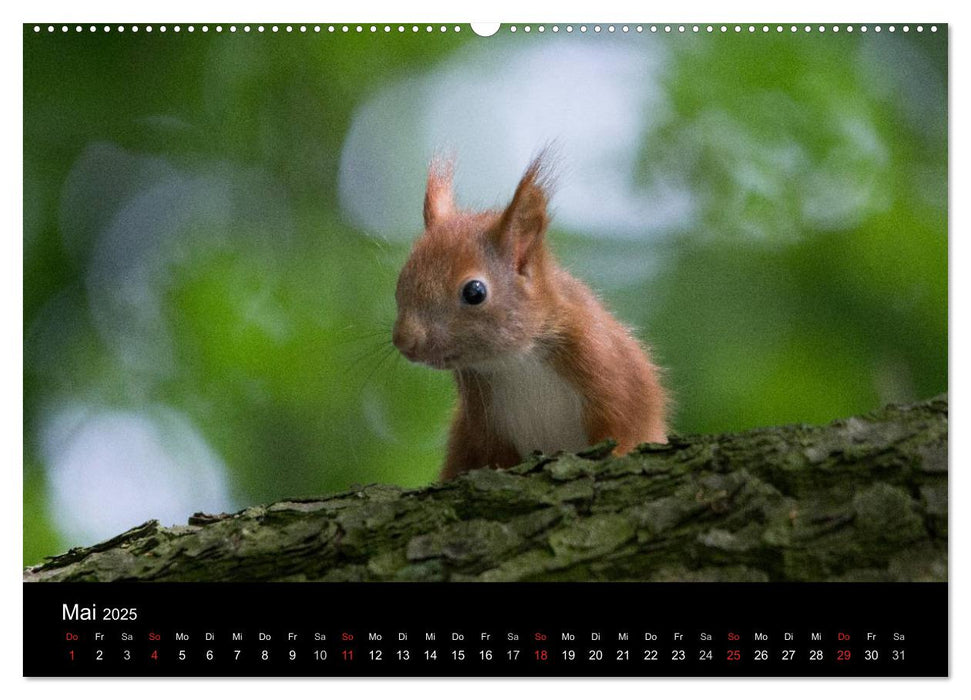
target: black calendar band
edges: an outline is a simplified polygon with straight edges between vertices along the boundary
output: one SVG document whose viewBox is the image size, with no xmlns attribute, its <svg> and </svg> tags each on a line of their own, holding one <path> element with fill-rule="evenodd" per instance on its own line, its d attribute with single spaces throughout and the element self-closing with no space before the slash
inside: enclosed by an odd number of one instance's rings
<svg viewBox="0 0 971 700">
<path fill-rule="evenodd" d="M 947 583 L 760 583 L 742 584 L 668 583 L 529 583 L 464 584 L 188 583 L 24 584 L 24 675 L 29 676 L 624 676 L 641 677 L 716 676 L 733 677 L 782 676 L 948 676 Z"/>
</svg>

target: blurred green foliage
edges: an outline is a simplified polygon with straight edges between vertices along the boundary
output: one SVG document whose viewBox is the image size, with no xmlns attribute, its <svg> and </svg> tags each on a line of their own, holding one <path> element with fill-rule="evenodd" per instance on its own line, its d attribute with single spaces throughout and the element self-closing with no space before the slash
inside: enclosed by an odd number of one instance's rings
<svg viewBox="0 0 971 700">
<path fill-rule="evenodd" d="M 48 486 L 39 432 L 50 406 L 68 398 L 135 410 L 148 404 L 166 404 L 186 414 L 227 465 L 238 505 L 315 494 L 377 481 L 413 486 L 433 481 L 440 465 L 452 395 L 450 376 L 407 364 L 390 346 L 394 282 L 409 247 L 357 231 L 341 217 L 336 184 L 342 144 L 356 107 L 389 84 L 447 60 L 458 49 L 481 40 L 464 33 L 383 35 L 95 34 L 37 36 L 25 28 L 24 101 L 25 564 L 76 542 L 69 533 L 55 533 L 45 496 Z M 651 260 L 656 272 L 599 284 L 610 307 L 639 330 L 666 369 L 675 400 L 677 432 L 723 431 L 790 422 L 819 422 L 947 390 L 947 226 L 946 42 L 942 36 L 843 36 L 638 36 L 622 40 L 661 42 L 667 53 L 665 115 L 640 146 L 643 179 L 664 175 L 681 181 L 695 193 L 699 212 L 689 231 L 640 241 L 598 241 L 554 229 L 550 237 L 565 263 L 581 275 L 623 256 Z M 148 378 L 119 360 L 89 307 L 92 241 L 65 238 L 64 183 L 86 146 L 109 142 L 129 152 L 158 157 L 184 172 L 202 171 L 217 163 L 236 170 L 256 169 L 278 188 L 293 228 L 278 231 L 258 215 L 233 224 L 233 238 L 214 245 L 201 230 L 164 270 L 162 319 L 171 332 L 175 368 Z M 565 41 L 567 37 L 518 37 L 493 40 L 496 52 L 516 41 Z"/>
<path fill-rule="evenodd" d="M 718 431 L 789 422 L 822 422 L 870 409 L 884 403 L 930 396 L 947 389 L 947 215 L 946 42 L 937 37 L 912 38 L 839 35 L 704 37 L 679 45 L 668 83 L 674 107 L 644 148 L 644 170 L 676 172 L 691 182 L 703 201 L 700 224 L 691 235 L 679 240 L 654 288 L 662 296 L 655 312 L 642 317 L 671 373 L 682 431 Z"/>
</svg>

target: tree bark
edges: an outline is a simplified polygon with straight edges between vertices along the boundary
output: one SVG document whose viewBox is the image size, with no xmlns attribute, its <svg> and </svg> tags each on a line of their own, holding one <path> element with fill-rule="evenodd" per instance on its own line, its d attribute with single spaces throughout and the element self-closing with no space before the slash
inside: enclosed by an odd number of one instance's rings
<svg viewBox="0 0 971 700">
<path fill-rule="evenodd" d="M 511 470 L 475 470 L 449 483 L 413 490 L 373 484 L 328 497 L 290 500 L 248 508 L 233 515 L 195 515 L 186 526 L 162 527 L 153 520 L 101 544 L 72 550 L 26 571 L 24 581 L 252 581 L 275 580 L 366 581 L 614 581 L 947 581 L 947 537 L 948 403 L 946 395 L 912 406 L 894 406 L 820 427 L 795 425 L 719 435 L 676 436 L 666 445 L 644 445 L 625 457 L 614 457 L 607 443 L 575 455 L 535 456 Z"/>
</svg>

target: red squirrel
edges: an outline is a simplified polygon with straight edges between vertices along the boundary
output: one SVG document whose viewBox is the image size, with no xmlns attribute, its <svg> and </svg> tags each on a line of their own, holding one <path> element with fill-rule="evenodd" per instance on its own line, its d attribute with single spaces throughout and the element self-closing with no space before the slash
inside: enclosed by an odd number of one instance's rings
<svg viewBox="0 0 971 700">
<path fill-rule="evenodd" d="M 396 287 L 397 316 L 393 331 L 393 344 L 408 360 L 453 372 L 458 394 L 441 481 L 480 467 L 508 468 L 521 462 L 535 450 L 550 454 L 561 450 L 574 452 L 612 437 L 617 443 L 615 452 L 623 454 L 642 442 L 666 443 L 666 397 L 657 368 L 628 329 L 615 319 L 585 285 L 558 266 L 547 246 L 549 171 L 543 152 L 527 168 L 510 203 L 501 211 L 470 212 L 457 209 L 453 197 L 451 161 L 435 160 L 429 169 L 424 204 L 424 229 L 401 272 Z"/>
</svg>

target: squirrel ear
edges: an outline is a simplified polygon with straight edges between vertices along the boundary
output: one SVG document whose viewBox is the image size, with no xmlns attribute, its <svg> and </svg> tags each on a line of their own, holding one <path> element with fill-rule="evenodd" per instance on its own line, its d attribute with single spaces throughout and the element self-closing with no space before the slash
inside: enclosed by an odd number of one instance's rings
<svg viewBox="0 0 971 700">
<path fill-rule="evenodd" d="M 432 223 L 448 216 L 454 211 L 455 206 L 452 186 L 453 172 L 452 161 L 436 157 L 429 166 L 423 214 L 425 227 L 428 228 Z"/>
<path fill-rule="evenodd" d="M 517 272 L 522 273 L 528 265 L 542 249 L 543 237 L 549 221 L 547 209 L 548 201 L 547 191 L 550 179 L 549 171 L 544 161 L 545 150 L 530 164 L 518 185 L 512 200 L 503 213 L 492 237 L 493 242 L 500 251 L 511 258 Z"/>
</svg>

